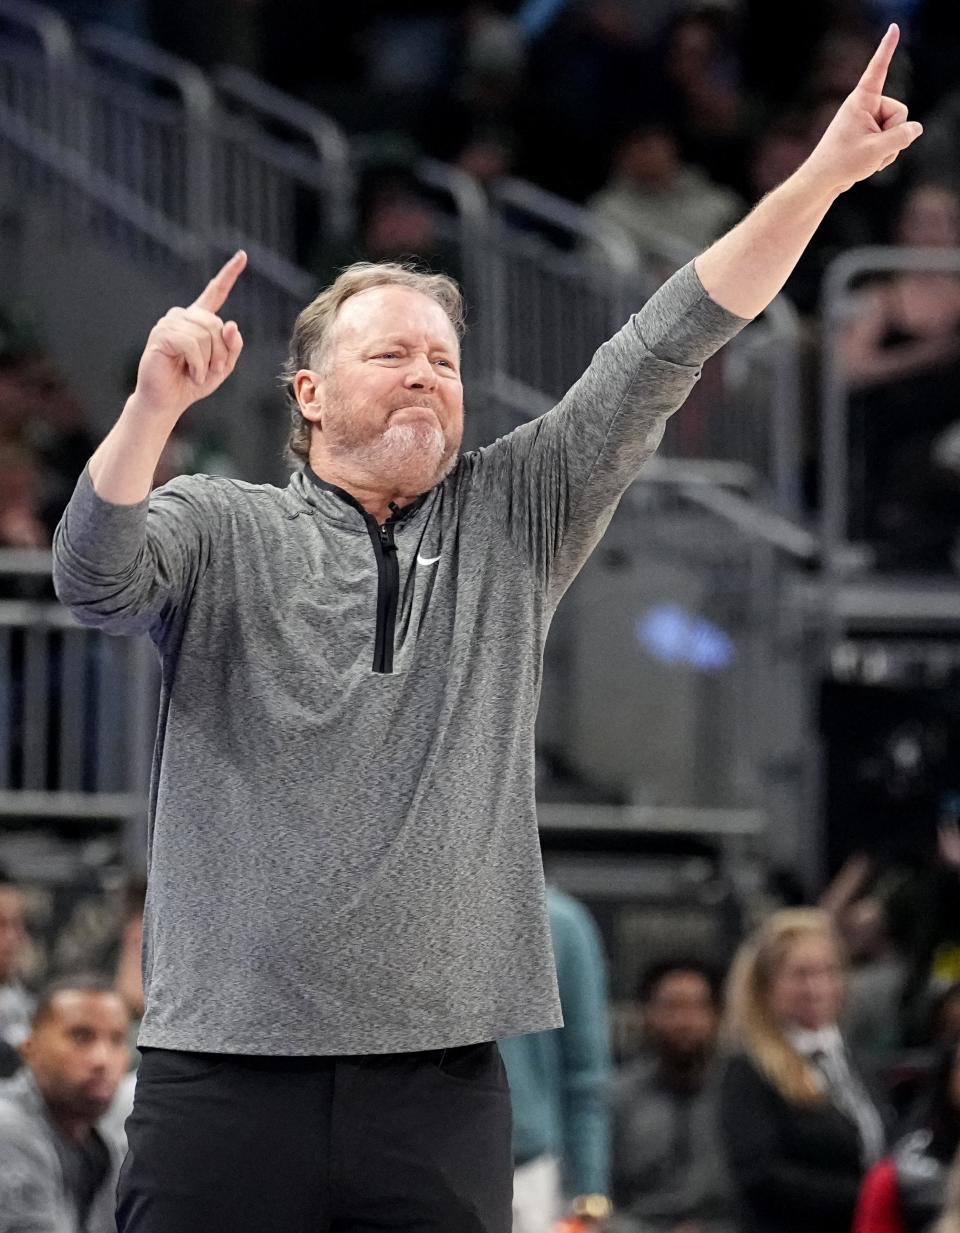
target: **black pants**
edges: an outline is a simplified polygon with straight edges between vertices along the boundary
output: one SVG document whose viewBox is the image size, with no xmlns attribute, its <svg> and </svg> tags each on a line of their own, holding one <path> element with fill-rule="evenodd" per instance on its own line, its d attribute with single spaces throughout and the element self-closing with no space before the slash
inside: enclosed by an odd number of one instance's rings
<svg viewBox="0 0 960 1233">
<path fill-rule="evenodd" d="M 411 1233 L 510 1233 L 512 1198 L 511 1107 L 504 1066 L 495 1042 L 401 1054 L 324 1057 L 265 1057 L 145 1049 L 138 1074 L 134 1107 L 126 1125 L 129 1147 L 118 1185 L 117 1233 L 371 1233 L 382 1230 L 407 1230 Z"/>
</svg>

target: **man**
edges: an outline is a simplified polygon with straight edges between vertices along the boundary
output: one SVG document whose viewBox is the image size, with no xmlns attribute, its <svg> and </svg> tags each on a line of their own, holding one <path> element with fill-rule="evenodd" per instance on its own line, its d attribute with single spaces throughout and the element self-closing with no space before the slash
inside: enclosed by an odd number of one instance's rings
<svg viewBox="0 0 960 1233">
<path fill-rule="evenodd" d="M 745 208 L 735 192 L 726 186 L 713 183 L 704 171 L 682 160 L 678 135 L 666 121 L 652 120 L 639 125 L 618 148 L 612 180 L 589 201 L 589 207 L 599 218 L 609 220 L 630 234 L 642 250 L 667 236 L 698 249 L 708 244 L 742 216 Z"/>
<path fill-rule="evenodd" d="M 706 966 L 694 960 L 674 959 L 657 964 L 644 976 L 639 993 L 647 1053 L 618 1074 L 613 1097 L 613 1156 L 614 1198 L 618 1213 L 611 1233 L 731 1233 L 734 1204 L 732 1189 L 724 1173 L 718 1132 L 717 1089 L 713 1067 L 720 1013 L 718 980 Z"/>
<path fill-rule="evenodd" d="M 112 1233 L 114 1229 L 115 1188 L 122 1154 L 121 1142 L 100 1123 L 111 1104 L 128 1062 L 127 1034 L 129 1017 L 121 998 L 103 977 L 65 977 L 49 986 L 38 1002 L 29 1036 L 20 1047 L 27 1066 L 0 1086 L 0 1233 Z"/>
<path fill-rule="evenodd" d="M 17 1049 L 28 1033 L 33 1001 L 18 978 L 28 941 L 25 923 L 25 901 L 21 890 L 4 870 L 0 867 L 0 1078 L 7 1077 L 20 1067 L 20 1059 Z"/>
<path fill-rule="evenodd" d="M 547 1233 L 572 1200 L 573 1211 L 603 1212 L 608 1205 L 610 1140 L 609 1109 L 610 1050 L 605 959 L 598 929 L 584 905 L 552 885 L 547 887 L 546 897 L 564 1025 L 562 1029 L 514 1036 L 499 1043 L 511 1089 L 514 1130 L 514 1233 Z"/>
<path fill-rule="evenodd" d="M 55 583 L 78 620 L 121 634 L 149 632 L 161 654 L 163 681 L 149 824 L 149 886 L 144 931 L 146 1010 L 139 1038 L 143 1055 L 118 1203 L 119 1233 L 228 1233 L 417 1227 L 421 1232 L 508 1233 L 511 1226 L 510 1100 L 496 1039 L 561 1026 L 534 807 L 533 733 L 544 641 L 553 610 L 710 355 L 773 299 L 835 196 L 893 159 L 920 131 L 881 89 L 897 38 L 894 27 L 809 161 L 744 222 L 676 276 L 603 348 L 557 409 L 482 450 L 457 459 L 462 430 L 458 293 L 450 280 L 389 266 L 351 268 L 299 315 L 291 344 L 292 449 L 301 465 L 284 490 L 213 477 L 181 478 L 149 498 L 151 477 L 166 440 L 189 406 L 221 386 L 243 348 L 237 324 L 217 316 L 246 261 L 238 252 L 188 309 L 174 308 L 151 330 L 131 398 L 81 478 L 55 538 Z"/>
</svg>

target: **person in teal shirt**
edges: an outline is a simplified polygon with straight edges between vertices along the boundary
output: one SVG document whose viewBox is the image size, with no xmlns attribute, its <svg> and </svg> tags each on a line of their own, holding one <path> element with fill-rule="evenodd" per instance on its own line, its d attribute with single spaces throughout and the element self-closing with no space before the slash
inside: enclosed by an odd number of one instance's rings
<svg viewBox="0 0 960 1233">
<path fill-rule="evenodd" d="M 611 1049 L 608 1018 L 606 962 L 598 929 L 584 905 L 555 887 L 547 886 L 547 902 L 564 1024 L 563 1028 L 504 1039 L 499 1042 L 511 1089 L 514 1121 L 513 1143 L 515 1164 L 514 1233 L 546 1233 L 577 1196 L 609 1194 Z"/>
</svg>

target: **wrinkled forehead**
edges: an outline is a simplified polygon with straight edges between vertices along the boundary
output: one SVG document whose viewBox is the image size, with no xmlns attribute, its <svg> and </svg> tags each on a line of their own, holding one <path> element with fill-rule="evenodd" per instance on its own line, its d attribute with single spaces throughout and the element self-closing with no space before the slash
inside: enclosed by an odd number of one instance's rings
<svg viewBox="0 0 960 1233">
<path fill-rule="evenodd" d="M 333 349 L 361 347 L 369 341 L 408 338 L 412 341 L 459 352 L 459 342 L 453 325 L 440 303 L 424 293 L 404 286 L 392 285 L 365 289 L 352 296 L 340 307 L 332 327 L 329 346 Z"/>
</svg>

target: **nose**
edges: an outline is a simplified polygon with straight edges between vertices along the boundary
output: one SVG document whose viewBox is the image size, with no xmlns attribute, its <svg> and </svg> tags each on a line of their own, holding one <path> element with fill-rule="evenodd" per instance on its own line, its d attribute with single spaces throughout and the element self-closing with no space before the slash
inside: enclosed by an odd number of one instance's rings
<svg viewBox="0 0 960 1233">
<path fill-rule="evenodd" d="M 88 1063 L 93 1074 L 98 1075 L 104 1073 L 110 1065 L 112 1052 L 111 1042 L 105 1039 L 98 1040 L 92 1045 L 88 1054 Z"/>
<path fill-rule="evenodd" d="M 411 357 L 404 378 L 404 384 L 406 388 L 415 389 L 433 389 L 436 384 L 436 374 L 427 356 L 421 352 Z"/>
</svg>

